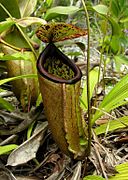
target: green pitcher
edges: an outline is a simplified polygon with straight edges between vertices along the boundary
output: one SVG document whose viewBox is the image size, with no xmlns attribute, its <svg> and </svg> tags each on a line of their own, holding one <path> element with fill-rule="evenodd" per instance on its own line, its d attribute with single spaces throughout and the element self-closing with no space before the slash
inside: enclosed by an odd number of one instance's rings
<svg viewBox="0 0 128 180">
<path fill-rule="evenodd" d="M 82 118 L 81 114 L 81 110 L 79 104 L 80 88 L 81 82 L 81 78 L 82 74 L 80 69 L 65 55 L 52 43 L 49 43 L 40 55 L 37 62 L 38 75 L 39 81 L 40 89 L 42 96 L 45 112 L 49 125 L 51 131 L 54 139 L 62 151 L 69 156 L 73 158 L 81 159 L 86 153 L 87 141 L 86 126 L 85 122 Z"/>
</svg>

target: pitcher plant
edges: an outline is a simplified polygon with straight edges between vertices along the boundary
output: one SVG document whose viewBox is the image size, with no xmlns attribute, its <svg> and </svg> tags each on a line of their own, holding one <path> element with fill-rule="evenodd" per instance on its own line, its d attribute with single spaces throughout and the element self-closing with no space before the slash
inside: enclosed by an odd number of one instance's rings
<svg viewBox="0 0 128 180">
<path fill-rule="evenodd" d="M 81 114 L 81 110 L 79 104 L 80 89 L 81 81 L 82 74 L 80 69 L 64 54 L 54 45 L 54 42 L 60 41 L 77 37 L 82 36 L 87 34 L 87 30 L 81 29 L 70 24 L 60 23 L 54 23 L 50 24 L 42 25 L 36 32 L 37 37 L 43 41 L 49 43 L 40 55 L 37 62 L 38 76 L 40 89 L 42 96 L 45 112 L 49 125 L 51 131 L 54 139 L 58 145 L 61 150 L 70 157 L 79 159 L 86 155 L 87 142 L 88 135 L 87 132 L 87 127 L 85 122 L 82 118 Z"/>
</svg>

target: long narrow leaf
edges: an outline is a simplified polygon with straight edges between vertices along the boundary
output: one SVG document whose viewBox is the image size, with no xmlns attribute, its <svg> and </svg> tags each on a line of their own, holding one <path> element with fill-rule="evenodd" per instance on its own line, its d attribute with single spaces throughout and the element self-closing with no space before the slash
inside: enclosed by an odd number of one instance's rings
<svg viewBox="0 0 128 180">
<path fill-rule="evenodd" d="M 33 74 L 27 74 L 29 75 L 16 76 L 17 77 L 8 78 L 1 80 L 0 81 L 0 85 L 1 85 L 8 82 L 19 79 L 26 78 L 37 78 L 37 75 Z"/>
<path fill-rule="evenodd" d="M 95 175 L 90 175 L 86 176 L 83 180 L 105 180 L 103 177 Z"/>
<path fill-rule="evenodd" d="M 123 105 L 127 103 L 128 102 L 124 100 L 127 98 L 128 98 L 128 75 L 127 75 L 123 77 L 114 87 L 105 97 L 101 103 L 98 108 L 99 108 L 94 115 L 92 120 L 92 124 L 94 124 L 94 123 L 97 119 L 103 115 L 103 114 L 102 110 L 108 112 L 109 112 L 115 108 L 121 105 Z M 102 111 L 99 111 L 100 110 Z"/>
<path fill-rule="evenodd" d="M 110 177 L 109 180 L 127 180 L 128 178 L 128 162 L 121 164 L 116 166 L 116 169 L 118 173 L 114 176 Z"/>
<path fill-rule="evenodd" d="M 95 128 L 95 132 L 98 136 L 99 135 L 103 133 L 106 133 L 106 128 L 108 132 L 113 131 L 120 128 L 124 128 L 124 127 L 128 126 L 128 116 L 125 116 L 114 120 L 110 120 L 108 123 L 101 125 L 100 126 Z"/>
<path fill-rule="evenodd" d="M 98 81 L 98 71 L 95 69 L 91 71 L 90 74 L 90 98 L 91 100 L 94 90 L 94 89 Z M 87 110 L 87 84 L 85 81 L 84 86 L 84 88 L 82 92 L 81 99 L 81 104 L 80 105 L 82 109 Z"/>
<path fill-rule="evenodd" d="M 31 52 L 25 51 L 27 52 L 19 52 L 15 53 L 8 55 L 10 54 L 4 55 L 2 52 L 0 55 L 0 61 L 1 61 L 4 60 L 2 61 L 9 60 L 24 60 L 31 61 L 30 55 L 31 57 Z"/>
<path fill-rule="evenodd" d="M 0 146 L 0 155 L 9 153 L 11 151 L 17 148 L 18 146 L 14 144 L 9 144 L 11 145 Z"/>
<path fill-rule="evenodd" d="M 13 111 L 14 109 L 14 107 L 7 101 L 0 97 L 0 109 L 5 109 L 9 111 Z"/>
</svg>

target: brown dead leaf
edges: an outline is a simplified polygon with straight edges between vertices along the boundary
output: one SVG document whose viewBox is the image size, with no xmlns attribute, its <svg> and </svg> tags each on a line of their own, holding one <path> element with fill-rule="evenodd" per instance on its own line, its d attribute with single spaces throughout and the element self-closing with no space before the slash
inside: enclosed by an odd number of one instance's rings
<svg viewBox="0 0 128 180">
<path fill-rule="evenodd" d="M 23 164 L 36 157 L 36 153 L 40 145 L 41 140 L 43 139 L 44 133 L 46 131 L 48 124 L 47 122 L 43 122 L 40 127 L 38 131 L 39 132 L 37 132 L 29 139 L 22 144 L 10 154 L 8 158 L 7 165 L 13 166 L 17 166 L 18 165 Z"/>
</svg>

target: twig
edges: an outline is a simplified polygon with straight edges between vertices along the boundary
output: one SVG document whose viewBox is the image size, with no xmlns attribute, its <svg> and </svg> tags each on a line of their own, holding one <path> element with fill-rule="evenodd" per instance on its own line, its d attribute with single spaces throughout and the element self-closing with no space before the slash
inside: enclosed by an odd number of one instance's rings
<svg viewBox="0 0 128 180">
<path fill-rule="evenodd" d="M 90 94 L 90 78 L 89 74 L 90 70 L 90 25 L 88 12 L 85 4 L 84 0 L 82 0 L 82 3 L 84 8 L 86 19 L 87 26 L 88 30 L 88 34 L 87 47 L 87 95 L 88 111 L 88 145 L 87 152 L 88 150 L 87 154 L 88 156 L 90 155 L 91 147 L 91 109 Z"/>
<path fill-rule="evenodd" d="M 0 147 L 1 146 L 8 144 L 14 139 L 18 136 L 16 135 L 12 135 L 0 143 Z"/>
<path fill-rule="evenodd" d="M 32 109 L 24 121 L 23 121 L 15 128 L 11 130 L 0 130 L 0 135 L 9 135 L 18 133 L 26 129 L 32 122 L 36 121 L 39 116 L 41 114 L 43 107 L 42 109 L 41 105 L 35 109 Z"/>
<path fill-rule="evenodd" d="M 106 180 L 108 180 L 107 173 L 106 175 L 104 164 L 103 166 L 102 159 L 98 150 L 97 146 L 92 143 L 93 146 L 98 159 L 99 163 L 99 164 L 101 168 L 102 173 Z"/>
</svg>

